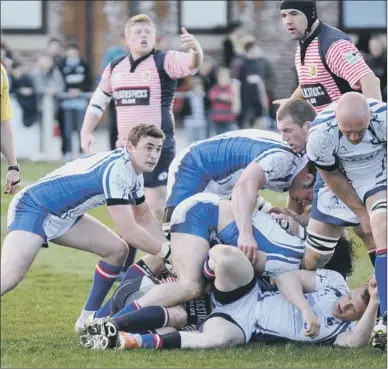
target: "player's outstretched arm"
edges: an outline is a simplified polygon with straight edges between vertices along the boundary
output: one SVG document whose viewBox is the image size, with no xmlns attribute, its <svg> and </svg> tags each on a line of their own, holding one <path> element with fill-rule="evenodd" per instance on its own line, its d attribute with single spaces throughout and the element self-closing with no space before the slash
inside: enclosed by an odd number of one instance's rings
<svg viewBox="0 0 388 369">
<path fill-rule="evenodd" d="M 167 241 L 161 227 L 160 223 L 155 217 L 152 213 L 147 202 L 146 201 L 139 205 L 132 205 L 132 208 L 136 223 L 144 229 L 145 229 L 156 239 L 160 242 L 163 243 Z"/>
<path fill-rule="evenodd" d="M 363 315 L 356 325 L 355 328 L 350 331 L 345 332 L 338 335 L 334 343 L 334 345 L 345 347 L 350 347 L 354 348 L 366 345 L 369 343 L 373 329 L 376 323 L 376 318 L 379 305 L 378 291 L 376 281 L 374 277 L 370 277 L 369 282 L 369 286 L 368 290 L 370 297 L 368 305 Z"/>
<path fill-rule="evenodd" d="M 162 243 L 152 236 L 152 235 L 137 224 L 132 210 L 131 205 L 113 205 L 108 207 L 109 212 L 114 222 L 118 234 L 129 244 L 147 253 L 154 255 L 158 254 L 162 248 Z"/>
</svg>

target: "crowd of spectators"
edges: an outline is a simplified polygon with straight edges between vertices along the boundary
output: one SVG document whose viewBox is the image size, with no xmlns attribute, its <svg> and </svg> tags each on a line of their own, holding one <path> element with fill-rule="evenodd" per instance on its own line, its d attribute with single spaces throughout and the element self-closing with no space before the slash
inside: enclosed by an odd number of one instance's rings
<svg viewBox="0 0 388 369">
<path fill-rule="evenodd" d="M 253 35 L 248 32 L 240 21 L 229 25 L 229 32 L 220 46 L 222 54 L 217 59 L 205 53 L 204 60 L 197 74 L 178 81 L 178 88 L 174 108 L 177 124 L 182 125 L 185 129 L 189 143 L 231 130 L 246 128 L 272 129 L 276 127 L 275 118 L 277 107 L 271 103 L 276 98 L 274 89 L 276 76 L 273 67 Z M 22 109 L 23 124 L 27 127 L 40 123 L 42 115 L 42 98 L 46 95 L 51 95 L 55 102 L 55 125 L 57 134 L 61 137 L 63 158 L 70 161 L 73 157 L 72 138 L 73 131 L 80 131 L 90 95 L 98 81 L 93 79 L 88 61 L 81 56 L 80 47 L 73 39 L 63 41 L 57 38 L 51 38 L 32 67 L 25 66 L 22 61 L 16 59 L 13 52 L 3 40 L 1 44 L 1 60 L 10 77 L 10 91 Z M 387 97 L 387 69 L 386 46 L 378 35 L 360 34 L 357 45 L 364 56 L 367 63 L 381 81 L 381 90 L 385 102 Z M 100 73 L 113 58 L 127 53 L 123 37 L 123 42 L 107 49 L 101 61 Z M 109 124 L 110 148 L 114 149 L 117 135 L 115 108 L 112 101 L 108 116 Z M 167 40 L 159 35 L 156 46 L 159 50 L 167 48 Z M 79 155 L 83 154 L 79 146 Z"/>
</svg>

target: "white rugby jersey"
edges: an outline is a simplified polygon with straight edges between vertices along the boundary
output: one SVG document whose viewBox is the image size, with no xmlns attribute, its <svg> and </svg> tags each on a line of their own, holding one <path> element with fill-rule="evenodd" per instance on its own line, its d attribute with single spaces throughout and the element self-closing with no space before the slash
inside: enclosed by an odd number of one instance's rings
<svg viewBox="0 0 388 369">
<path fill-rule="evenodd" d="M 40 209 L 62 218 L 77 217 L 96 207 L 106 204 L 110 205 L 121 204 L 139 204 L 144 201 L 144 182 L 142 173 L 138 176 L 132 166 L 127 148 L 120 148 L 113 151 L 100 153 L 75 160 L 53 171 L 37 182 L 25 188 L 22 194 L 28 194 Z"/>
<path fill-rule="evenodd" d="M 371 118 L 369 126 L 361 142 L 357 145 L 351 144 L 339 129 L 335 115 L 335 104 L 331 105 L 320 113 L 316 118 L 313 123 L 308 136 L 307 145 L 307 154 L 310 160 L 315 162 L 317 167 L 329 171 L 333 171 L 337 168 L 341 169 L 350 181 L 360 183 L 373 181 L 377 184 L 386 182 L 386 163 L 387 159 L 386 142 L 387 131 L 386 112 L 386 103 L 373 99 L 368 99 L 369 106 L 371 111 Z"/>
<path fill-rule="evenodd" d="M 345 280 L 340 274 L 334 271 L 323 269 L 318 269 L 316 273 L 316 284 L 314 292 L 305 294 L 305 297 L 321 324 L 320 333 L 316 338 L 311 338 L 304 335 L 304 323 L 301 312 L 290 303 L 283 298 L 278 291 L 259 292 L 259 299 L 256 311 L 256 321 L 254 330 L 251 340 L 253 341 L 277 339 L 287 339 L 295 341 L 314 342 L 331 342 L 341 333 L 352 329 L 355 323 L 351 322 L 347 322 L 336 318 L 332 315 L 333 304 L 337 299 L 347 294 L 349 289 Z"/>
</svg>

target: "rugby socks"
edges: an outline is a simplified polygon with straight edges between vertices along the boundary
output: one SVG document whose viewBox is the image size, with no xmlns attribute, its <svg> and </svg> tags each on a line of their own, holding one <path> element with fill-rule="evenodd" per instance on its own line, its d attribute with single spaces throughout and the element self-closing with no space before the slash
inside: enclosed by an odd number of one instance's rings
<svg viewBox="0 0 388 369">
<path fill-rule="evenodd" d="M 115 318 L 117 318 L 125 314 L 133 312 L 137 310 L 141 309 L 141 307 L 137 302 L 135 299 L 133 302 L 127 305 L 121 310 L 112 316 L 113 320 Z"/>
<path fill-rule="evenodd" d="M 373 250 L 369 250 L 368 253 L 370 259 L 373 267 L 375 267 L 376 254 L 376 250 L 374 248 Z"/>
<path fill-rule="evenodd" d="M 146 268 L 148 268 L 145 263 L 141 260 L 139 260 L 136 264 L 132 264 L 128 269 L 123 278 L 121 282 L 122 283 L 128 280 L 141 278 L 141 277 L 149 272 L 151 272 L 146 270 Z M 100 318 L 105 317 L 111 314 L 111 298 L 109 298 L 100 309 L 96 312 L 95 317 L 96 318 Z"/>
<path fill-rule="evenodd" d="M 121 272 L 126 272 L 131 265 L 134 264 L 136 256 L 137 250 L 136 248 L 128 244 L 128 247 L 129 249 L 127 258 L 124 264 L 121 268 Z"/>
<path fill-rule="evenodd" d="M 100 259 L 96 266 L 93 284 L 86 303 L 84 310 L 89 311 L 97 311 L 101 306 L 105 298 L 113 284 L 120 272 L 121 266 L 112 265 L 107 263 Z"/>
<path fill-rule="evenodd" d="M 160 349 L 166 349 L 181 348 L 181 336 L 179 332 L 175 332 L 162 335 L 154 334 L 133 334 L 124 332 L 120 332 L 119 339 L 121 349 L 143 348 Z"/>
<path fill-rule="evenodd" d="M 129 332 L 135 332 L 146 331 L 155 329 L 167 326 L 169 322 L 169 316 L 168 312 L 164 307 L 158 306 L 148 306 L 132 312 L 124 314 L 112 319 L 117 325 L 120 331 Z"/>
<path fill-rule="evenodd" d="M 387 309 L 387 249 L 386 248 L 382 249 L 377 249 L 376 251 L 375 274 L 379 296 L 380 304 L 380 312 L 383 314 Z"/>
</svg>

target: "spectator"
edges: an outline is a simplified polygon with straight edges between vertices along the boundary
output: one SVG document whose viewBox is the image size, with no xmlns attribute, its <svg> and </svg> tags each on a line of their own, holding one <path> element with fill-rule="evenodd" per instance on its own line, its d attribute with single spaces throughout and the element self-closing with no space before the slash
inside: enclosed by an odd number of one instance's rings
<svg viewBox="0 0 388 369">
<path fill-rule="evenodd" d="M 369 41 L 369 55 L 366 56 L 366 62 L 370 68 L 375 74 L 378 79 L 379 77 L 383 101 L 387 102 L 387 64 L 386 51 L 384 46 L 381 40 L 378 36 L 373 36 Z"/>
<path fill-rule="evenodd" d="M 65 90 L 65 86 L 64 81 L 61 73 L 59 69 L 54 62 L 52 56 L 44 52 L 40 57 L 38 61 L 38 67 L 34 75 L 34 81 L 38 97 L 41 97 L 46 94 L 56 97 Z"/>
<path fill-rule="evenodd" d="M 276 110 L 275 106 L 271 103 L 275 98 L 275 94 L 274 89 L 276 82 L 276 78 L 274 70 L 269 59 L 265 56 L 264 52 L 261 48 L 256 42 L 254 36 L 247 36 L 242 38 L 242 42 L 244 46 L 244 49 L 251 47 L 251 55 L 256 57 L 259 69 L 258 70 L 260 75 L 263 80 L 267 97 L 268 99 L 267 104 L 269 109 L 268 113 L 272 120 L 276 120 Z"/>
<path fill-rule="evenodd" d="M 123 34 L 122 36 L 120 44 L 108 48 L 103 57 L 101 65 L 101 74 L 110 62 L 116 58 L 126 54 L 129 52 L 125 46 L 125 39 Z M 114 99 L 112 99 L 109 104 L 109 135 L 110 149 L 113 150 L 116 148 L 116 144 L 118 137 L 117 122 L 116 109 Z"/>
<path fill-rule="evenodd" d="M 233 59 L 237 56 L 242 53 L 239 42 L 243 29 L 241 22 L 236 21 L 230 24 L 228 28 L 228 34 L 226 38 L 223 43 L 223 51 L 224 67 L 229 68 Z"/>
<path fill-rule="evenodd" d="M 24 71 L 26 70 L 21 63 L 15 61 L 12 66 L 12 70 L 11 74 L 12 84 L 11 93 L 14 94 L 22 110 L 23 114 L 23 123 L 25 127 L 29 127 L 33 125 L 39 118 L 38 106 L 37 101 L 37 97 L 33 77 Z"/>
<path fill-rule="evenodd" d="M 209 90 L 209 98 L 212 105 L 210 117 L 214 125 L 215 131 L 217 135 L 230 131 L 239 129 L 236 123 L 236 118 L 240 110 L 240 86 L 236 81 L 232 81 L 230 69 L 224 68 L 219 68 L 217 75 L 217 83 Z"/>
<path fill-rule="evenodd" d="M 57 38 L 51 38 L 48 42 L 45 49 L 46 53 L 52 57 L 54 61 L 55 64 L 60 68 L 64 60 L 63 51 L 63 46 L 61 40 Z"/>
<path fill-rule="evenodd" d="M 202 140 L 206 138 L 206 119 L 204 101 L 205 94 L 201 78 L 196 76 L 189 77 L 190 90 L 186 93 L 187 95 L 184 99 L 184 101 L 181 113 L 183 117 L 183 121 L 186 132 L 187 132 L 188 142 L 191 143 L 195 141 Z"/>
<path fill-rule="evenodd" d="M 60 105 L 64 112 L 64 129 L 62 133 L 62 138 L 66 143 L 66 150 L 64 154 L 65 160 L 72 160 L 72 143 L 73 121 L 74 123 L 75 129 L 78 133 L 77 137 L 80 138 L 79 134 L 81 130 L 84 116 L 89 102 L 89 99 L 82 95 L 82 93 L 90 92 L 91 88 L 91 83 L 90 68 L 88 62 L 81 57 L 79 48 L 77 44 L 69 44 L 66 48 L 64 61 L 62 65 L 62 72 L 65 82 L 65 90 L 70 97 L 63 100 Z M 79 153 L 82 154 L 81 146 L 79 146 Z"/>
<path fill-rule="evenodd" d="M 216 82 L 217 76 L 218 65 L 214 58 L 208 55 L 204 55 L 204 59 L 202 64 L 197 75 L 202 79 L 202 83 L 204 87 L 205 96 L 204 100 L 205 108 L 205 112 L 207 119 L 206 139 L 211 136 L 211 131 L 212 125 L 209 118 L 209 111 L 211 107 L 211 103 L 208 96 L 210 90 Z"/>
<path fill-rule="evenodd" d="M 241 112 L 238 118 L 238 123 L 240 128 L 245 128 L 254 126 L 257 128 L 267 128 L 265 124 L 265 119 L 268 115 L 268 99 L 263 78 L 261 76 L 261 64 L 259 60 L 260 50 L 254 39 L 245 43 L 244 46 L 245 57 L 234 64 L 232 76 L 234 78 L 240 81 Z"/>
</svg>

